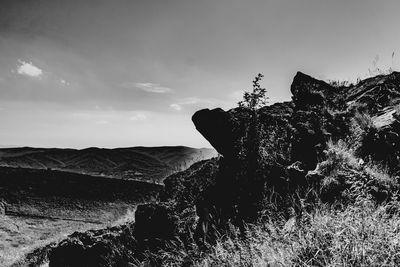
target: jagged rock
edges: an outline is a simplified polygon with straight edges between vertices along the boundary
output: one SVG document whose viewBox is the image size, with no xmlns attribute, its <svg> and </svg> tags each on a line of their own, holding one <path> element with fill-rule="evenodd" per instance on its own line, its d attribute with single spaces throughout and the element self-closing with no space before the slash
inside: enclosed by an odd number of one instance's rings
<svg viewBox="0 0 400 267">
<path fill-rule="evenodd" d="M 332 86 L 331 86 L 325 82 L 316 79 L 301 72 L 297 72 L 297 73 L 293 80 L 291 87 L 291 91 L 293 95 L 293 101 L 298 109 L 302 109 L 308 106 L 320 106 L 324 105 L 327 92 L 330 92 L 334 90 Z"/>
<path fill-rule="evenodd" d="M 369 113 L 373 115 L 380 112 L 381 110 L 390 106 L 394 106 L 399 103 L 400 99 L 400 72 L 393 72 L 388 75 L 380 75 L 360 81 L 358 84 L 346 88 L 346 100 L 349 104 L 354 105 L 366 105 Z"/>
<path fill-rule="evenodd" d="M 232 156 L 233 154 L 234 140 L 233 131 L 234 125 L 232 116 L 228 113 L 219 108 L 211 110 L 207 109 L 201 110 L 197 112 L 192 116 L 192 120 L 195 124 L 196 128 L 210 143 L 219 153 L 227 157 Z"/>
</svg>

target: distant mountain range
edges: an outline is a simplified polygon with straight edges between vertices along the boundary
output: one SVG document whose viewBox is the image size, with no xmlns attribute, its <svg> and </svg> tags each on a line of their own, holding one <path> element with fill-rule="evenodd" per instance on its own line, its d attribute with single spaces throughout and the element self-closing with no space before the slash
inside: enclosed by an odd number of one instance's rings
<svg viewBox="0 0 400 267">
<path fill-rule="evenodd" d="M 199 149 L 181 146 L 165 146 L 161 147 L 138 147 L 107 149 L 94 147 L 83 149 L 36 148 L 29 147 L 7 148 L 0 148 L 0 167 L 6 167 L 59 170 L 84 174 L 105 176 L 115 178 L 130 179 L 159 182 L 172 173 L 186 169 L 195 162 L 214 157 L 218 155 L 214 149 L 206 148 Z"/>
</svg>

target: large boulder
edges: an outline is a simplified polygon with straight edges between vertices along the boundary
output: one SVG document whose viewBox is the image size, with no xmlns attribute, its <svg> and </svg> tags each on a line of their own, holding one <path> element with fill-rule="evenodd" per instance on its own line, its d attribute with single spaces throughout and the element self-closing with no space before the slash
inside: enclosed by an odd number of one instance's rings
<svg viewBox="0 0 400 267">
<path fill-rule="evenodd" d="M 211 110 L 207 109 L 201 110 L 197 112 L 192 116 L 192 120 L 195 124 L 196 128 L 210 143 L 219 153 L 225 156 L 230 156 L 233 154 L 234 140 L 233 132 L 232 130 L 234 126 L 232 116 L 228 113 L 219 108 Z"/>
<path fill-rule="evenodd" d="M 294 103 L 295 103 L 296 107 L 302 109 L 308 106 L 322 106 L 325 104 L 326 98 L 327 93 L 333 91 L 333 87 L 323 81 L 314 78 L 301 72 L 297 72 L 293 80 L 291 87 L 291 92 L 293 96 L 292 98 Z"/>
</svg>

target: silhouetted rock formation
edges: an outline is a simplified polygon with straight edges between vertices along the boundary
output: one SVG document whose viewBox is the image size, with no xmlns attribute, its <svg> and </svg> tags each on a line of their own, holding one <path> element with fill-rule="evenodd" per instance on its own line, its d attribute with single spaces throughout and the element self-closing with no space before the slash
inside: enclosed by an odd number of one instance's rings
<svg viewBox="0 0 400 267">
<path fill-rule="evenodd" d="M 192 118 L 197 130 L 203 135 L 218 152 L 226 157 L 234 156 L 234 131 L 233 133 L 234 125 L 233 116 L 219 108 L 216 109 L 212 110 L 207 109 L 201 110 L 195 113 Z"/>
<path fill-rule="evenodd" d="M 288 217 L 299 215 L 305 201 L 338 201 L 348 187 L 345 181 L 346 177 L 352 178 L 356 172 L 373 186 L 368 191 L 380 202 L 389 197 L 385 190 L 393 185 L 375 184 L 370 178 L 371 174 L 361 170 L 361 165 L 348 166 L 338 174 L 333 183 L 320 185 L 326 174 L 332 171 L 326 161 L 326 149 L 328 140 L 351 140 L 355 120 L 360 119 L 360 114 L 366 111 L 371 118 L 369 124 L 365 122 L 359 138 L 360 147 L 357 151 L 361 156 L 387 164 L 392 172 L 398 171 L 400 163 L 400 123 L 396 107 L 400 100 L 400 73 L 374 77 L 349 86 L 334 86 L 299 72 L 294 78 L 291 87 L 293 101 L 266 106 L 255 112 L 246 108 L 203 110 L 196 112 L 192 119 L 197 129 L 223 157 L 196 163 L 187 170 L 173 175 L 165 179 L 165 188 L 159 204 L 140 205 L 136 213 L 136 227 L 132 224 L 107 230 L 73 235 L 63 242 L 51 253 L 50 266 L 83 266 L 73 260 L 80 256 L 85 264 L 90 260 L 101 266 L 117 266 L 122 262 L 141 258 L 146 249 L 156 252 L 171 242 L 177 242 L 188 249 L 196 241 L 200 246 L 206 242 L 212 242 L 219 233 L 224 233 L 232 224 L 244 231 L 244 222 L 252 222 L 275 213 Z M 317 194 L 309 195 L 309 189 L 314 189 Z"/>
<path fill-rule="evenodd" d="M 265 199 L 269 199 L 278 210 L 284 211 L 286 207 L 291 207 L 297 203 L 288 203 L 289 196 L 296 190 L 303 190 L 318 183 L 317 176 L 306 176 L 307 172 L 314 169 L 324 158 L 324 151 L 328 140 L 347 139 L 350 133 L 351 121 L 361 105 L 370 104 L 371 115 L 377 114 L 397 101 L 389 100 L 391 96 L 397 96 L 399 89 L 399 73 L 371 78 L 356 85 L 336 87 L 299 72 L 294 77 L 291 87 L 293 101 L 264 107 L 257 111 L 257 122 L 253 120 L 250 110 L 238 108 L 224 112 L 220 109 L 197 111 L 192 119 L 198 130 L 224 157 L 220 162 L 220 168 L 214 188 L 205 192 L 207 196 L 198 209 L 216 212 L 212 216 L 199 214 L 201 221 L 207 221 L 208 217 L 216 217 L 225 222 L 229 221 L 240 226 L 242 221 L 255 221 L 266 207 Z M 377 130 L 364 137 L 364 146 L 364 155 L 385 162 L 396 161 L 398 150 L 396 141 L 398 129 L 394 129 L 397 120 L 393 119 L 390 129 Z M 377 103 L 369 103 L 363 95 L 380 99 Z M 293 209 L 287 211 L 287 216 L 292 216 Z"/>
<path fill-rule="evenodd" d="M 298 109 L 302 109 L 311 106 L 323 106 L 325 103 L 325 97 L 327 92 L 332 91 L 332 86 L 331 86 L 325 82 L 318 80 L 300 72 L 298 72 L 294 78 L 291 87 L 291 92 L 293 95 L 292 99 L 294 103 Z"/>
</svg>

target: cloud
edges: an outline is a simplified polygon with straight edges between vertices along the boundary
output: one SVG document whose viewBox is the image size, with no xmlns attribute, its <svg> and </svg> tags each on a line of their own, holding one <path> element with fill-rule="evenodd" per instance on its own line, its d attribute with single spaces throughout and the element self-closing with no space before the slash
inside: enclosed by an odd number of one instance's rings
<svg viewBox="0 0 400 267">
<path fill-rule="evenodd" d="M 121 84 L 121 86 L 125 88 L 137 88 L 147 92 L 156 93 L 167 93 L 172 92 L 172 89 L 167 87 L 161 86 L 160 84 L 154 83 L 139 83 L 126 82 Z"/>
<path fill-rule="evenodd" d="M 146 115 L 142 114 L 137 114 L 130 117 L 131 122 L 132 121 L 142 121 L 146 119 L 147 117 Z"/>
<path fill-rule="evenodd" d="M 23 75 L 24 75 L 35 78 L 41 78 L 43 74 L 43 71 L 32 63 L 33 62 L 26 62 L 21 60 L 17 60 L 20 64 L 17 69 L 18 74 Z"/>
<path fill-rule="evenodd" d="M 170 107 L 178 111 L 182 110 L 183 108 L 183 106 L 195 105 L 199 104 L 203 106 L 204 105 L 212 105 L 216 103 L 216 101 L 215 100 L 207 99 L 203 99 L 196 97 L 188 97 L 180 100 L 179 102 L 171 104 Z"/>
<path fill-rule="evenodd" d="M 174 103 L 170 105 L 170 107 L 178 111 L 182 110 L 182 106 L 178 104 Z"/>
<path fill-rule="evenodd" d="M 64 79 L 62 79 L 61 78 L 60 83 L 65 86 L 69 86 L 71 84 L 69 82 Z"/>
</svg>

